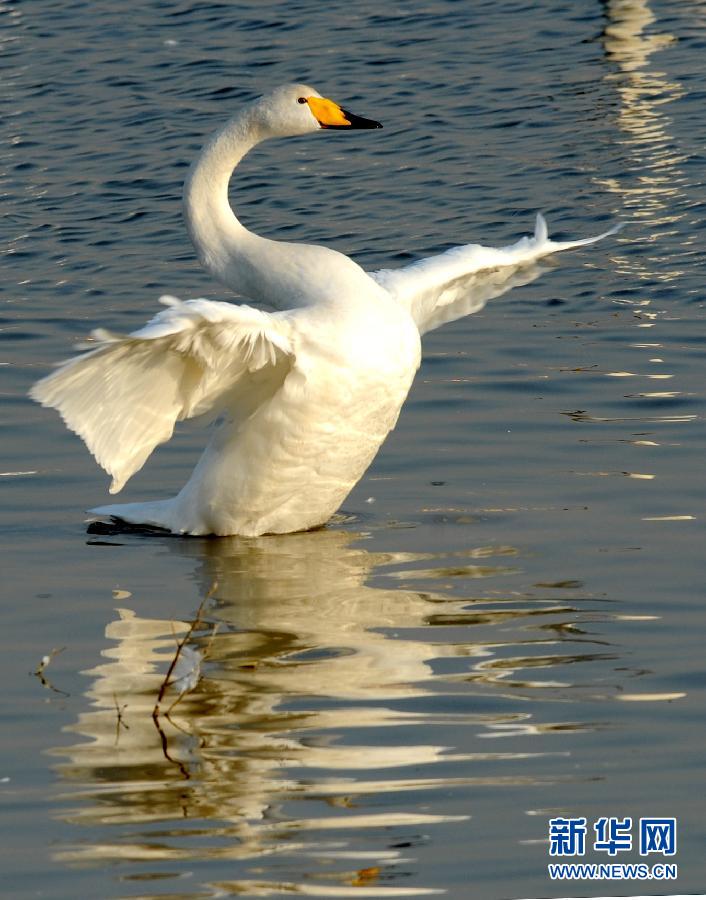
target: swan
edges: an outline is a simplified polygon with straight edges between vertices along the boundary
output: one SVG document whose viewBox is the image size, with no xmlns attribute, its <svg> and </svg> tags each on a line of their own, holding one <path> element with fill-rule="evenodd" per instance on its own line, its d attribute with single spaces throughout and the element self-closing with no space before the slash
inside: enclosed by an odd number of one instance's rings
<svg viewBox="0 0 706 900">
<path fill-rule="evenodd" d="M 251 302 L 242 304 L 162 296 L 164 307 L 147 325 L 128 335 L 97 328 L 92 334 L 95 343 L 33 386 L 30 397 L 45 406 L 55 408 L 112 478 L 110 493 L 118 493 L 159 444 L 171 438 L 176 421 L 209 413 L 220 421 L 186 485 L 172 499 L 100 506 L 89 512 L 137 525 L 156 526 L 174 533 L 254 536 L 301 531 L 326 524 L 364 472 L 395 423 L 421 360 L 420 335 L 447 321 L 479 310 L 489 298 L 537 276 L 537 260 L 556 252 L 593 243 L 614 231 L 570 243 L 549 240 L 545 220 L 538 215 L 534 235 L 500 249 L 467 244 L 398 269 L 367 273 L 349 257 L 323 246 L 275 241 L 253 234 L 238 221 L 228 201 L 228 187 L 233 170 L 249 150 L 265 139 L 325 131 L 382 128 L 379 122 L 357 116 L 303 84 L 283 86 L 247 105 L 208 140 L 186 177 L 182 204 L 188 231 L 202 265 L 226 286 Z"/>
</svg>

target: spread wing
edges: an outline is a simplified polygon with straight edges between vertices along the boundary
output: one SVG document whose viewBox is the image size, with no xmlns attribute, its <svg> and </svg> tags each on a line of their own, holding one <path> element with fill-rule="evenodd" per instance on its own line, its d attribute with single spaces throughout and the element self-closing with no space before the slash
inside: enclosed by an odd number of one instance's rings
<svg viewBox="0 0 706 900">
<path fill-rule="evenodd" d="M 167 306 L 144 327 L 126 336 L 99 329 L 92 333 L 98 346 L 61 364 L 57 370 L 34 385 L 29 395 L 43 405 L 57 409 L 68 427 L 81 437 L 99 464 L 114 478 L 109 491 L 116 494 L 130 477 L 141 468 L 155 447 L 171 437 L 176 422 L 208 412 L 227 410 L 236 415 L 246 415 L 278 390 L 294 362 L 289 321 L 280 314 L 269 314 L 247 306 L 197 299 L 184 302 L 169 296 L 159 300 Z"/>
<path fill-rule="evenodd" d="M 548 238 L 546 222 L 541 214 L 537 216 L 534 235 L 525 237 L 514 244 L 497 249 L 474 244 L 455 247 L 439 255 L 420 260 L 398 270 L 381 270 L 370 275 L 408 308 L 422 334 L 445 323 L 480 310 L 488 300 L 503 293 L 511 287 L 534 280 L 544 270 L 537 265 L 539 260 L 553 253 L 593 243 L 619 230 L 621 224 L 598 236 L 570 242 L 555 242 Z"/>
</svg>

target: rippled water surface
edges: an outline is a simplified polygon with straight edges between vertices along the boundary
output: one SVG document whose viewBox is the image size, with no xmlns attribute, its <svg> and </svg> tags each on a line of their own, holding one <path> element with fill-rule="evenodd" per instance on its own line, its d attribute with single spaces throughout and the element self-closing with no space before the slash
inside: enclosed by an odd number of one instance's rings
<svg viewBox="0 0 706 900">
<path fill-rule="evenodd" d="M 205 898 L 220 896 L 410 896 L 435 892 L 483 899 L 701 891 L 704 885 L 704 350 L 703 261 L 706 3 L 701 0 L 615 0 L 317 4 L 309 2 L 8 2 L 0 2 L 3 229 L 2 309 L 3 679 L 5 707 L 0 774 L 3 812 L 3 889 L 10 897 Z M 472 240 L 501 246 L 526 233 L 540 208 L 558 237 L 586 236 L 621 218 L 623 234 L 565 257 L 536 281 L 425 337 L 425 359 L 399 424 L 336 521 L 320 532 L 275 538 L 210 540 L 86 535 L 82 510 L 105 501 L 107 478 L 55 415 L 28 402 L 27 388 L 96 324 L 127 331 L 151 316 L 161 293 L 229 299 L 198 267 L 181 221 L 179 195 L 186 168 L 207 134 L 250 97 L 290 79 L 304 81 L 384 125 L 384 131 L 318 135 L 260 147 L 244 163 L 232 190 L 243 219 L 260 234 L 332 245 L 374 270 Z M 678 816 L 678 882 L 555 885 L 548 878 L 547 820 L 553 816 Z M 182 483 L 205 438 L 190 426 L 153 458 L 125 492 L 128 499 L 167 496 Z"/>
</svg>

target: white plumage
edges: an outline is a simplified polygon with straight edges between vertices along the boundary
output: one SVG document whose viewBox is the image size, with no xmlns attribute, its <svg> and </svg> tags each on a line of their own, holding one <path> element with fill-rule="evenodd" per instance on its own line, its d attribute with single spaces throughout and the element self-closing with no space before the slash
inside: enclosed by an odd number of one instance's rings
<svg viewBox="0 0 706 900">
<path fill-rule="evenodd" d="M 114 504 L 92 510 L 133 523 L 155 525 L 180 533 L 253 535 L 298 531 L 326 523 L 361 476 L 396 421 L 420 361 L 420 335 L 440 324 L 481 309 L 488 299 L 536 276 L 536 262 L 548 254 L 597 241 L 606 235 L 561 244 L 548 240 L 545 220 L 538 215 L 535 234 L 501 250 L 468 244 L 399 269 L 367 274 L 348 257 L 324 247 L 271 241 L 249 232 L 235 217 L 228 201 L 228 184 L 233 170 L 246 151 L 264 138 L 300 134 L 325 128 L 374 128 L 379 124 L 352 115 L 303 84 L 282 87 L 245 108 L 208 142 L 185 181 L 184 206 L 188 229 L 203 265 L 233 290 L 278 311 L 268 313 L 250 306 L 196 299 L 184 302 L 172 297 L 160 298 L 167 308 L 141 329 L 127 336 L 96 329 L 96 347 L 68 361 L 33 387 L 31 397 L 59 411 L 68 427 L 80 435 L 99 464 L 112 476 L 111 493 L 118 492 L 158 445 L 171 437 L 175 422 L 210 412 L 223 418 L 185 487 L 174 498 L 148 503 Z"/>
</svg>

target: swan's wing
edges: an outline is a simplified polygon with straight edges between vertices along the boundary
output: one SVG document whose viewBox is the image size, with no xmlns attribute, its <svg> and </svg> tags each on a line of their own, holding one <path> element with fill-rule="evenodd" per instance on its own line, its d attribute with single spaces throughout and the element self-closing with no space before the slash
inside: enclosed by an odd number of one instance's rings
<svg viewBox="0 0 706 900">
<path fill-rule="evenodd" d="M 167 307 L 139 331 L 124 336 L 101 330 L 92 333 L 99 346 L 62 364 L 55 372 L 35 384 L 29 395 L 43 405 L 57 409 L 70 429 L 80 435 L 99 464 L 114 478 L 109 491 L 116 494 L 133 474 L 140 469 L 155 447 L 171 437 L 176 421 L 196 416 L 213 409 L 245 415 L 280 387 L 294 360 L 287 317 L 269 314 L 250 307 L 200 299 L 183 302 L 170 296 L 160 299 Z"/>
<path fill-rule="evenodd" d="M 617 226 L 598 236 L 570 242 L 555 242 L 548 238 L 546 221 L 538 214 L 534 235 L 525 237 L 514 244 L 498 249 L 472 244 L 455 247 L 439 255 L 420 260 L 398 270 L 381 270 L 370 275 L 409 310 L 422 334 L 447 322 L 478 311 L 483 308 L 488 299 L 497 296 L 516 284 L 533 280 L 542 270 L 537 268 L 536 262 L 549 254 L 593 243 L 617 231 L 621 226 Z"/>
</svg>

